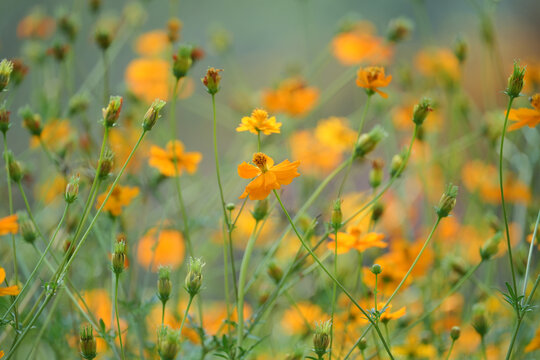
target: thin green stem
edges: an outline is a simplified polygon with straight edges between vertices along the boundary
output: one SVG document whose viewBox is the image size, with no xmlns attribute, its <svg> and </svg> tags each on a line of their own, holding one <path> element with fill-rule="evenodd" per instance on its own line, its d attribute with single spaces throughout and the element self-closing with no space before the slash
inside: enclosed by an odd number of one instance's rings
<svg viewBox="0 0 540 360">
<path fill-rule="evenodd" d="M 115 277 L 115 287 L 114 300 L 115 314 L 117 325 L 117 331 L 120 345 L 121 355 L 122 360 L 124 360 L 125 356 L 123 346 L 121 332 L 120 321 L 118 307 L 118 287 L 120 274 L 116 272 Z"/>
<path fill-rule="evenodd" d="M 260 152 L 261 150 L 261 134 L 259 130 L 257 133 L 258 138 L 257 145 L 257 152 Z"/>
<path fill-rule="evenodd" d="M 450 347 L 447 354 L 445 358 L 445 360 L 449 360 L 455 343 L 455 340 L 452 340 Z"/>
<path fill-rule="evenodd" d="M 510 360 L 511 359 L 512 351 L 516 341 L 520 327 L 523 317 L 518 314 L 518 319 L 517 317 L 516 325 L 514 329 L 511 341 L 505 358 L 506 360 Z"/>
<path fill-rule="evenodd" d="M 526 271 L 525 273 L 523 287 L 523 292 L 522 294 L 525 299 L 528 279 L 531 265 L 532 261 L 532 255 L 534 247 L 536 240 L 537 232 L 540 220 L 540 210 L 539 210 L 535 224 L 535 225 L 531 241 L 529 248 Z"/>
<path fill-rule="evenodd" d="M 514 100 L 514 97 L 510 97 L 509 99 L 504 121 L 503 130 L 500 143 L 499 162 L 499 181 L 503 214 L 505 224 L 506 238 L 507 242 L 508 254 L 511 270 L 512 275 L 513 289 L 517 295 L 517 285 L 512 253 L 512 248 L 510 238 L 510 234 L 505 201 L 504 195 L 503 176 L 503 156 L 504 142 L 506 133 L 509 114 L 512 104 Z"/>
<path fill-rule="evenodd" d="M 337 294 L 337 286 L 335 282 L 333 285 L 332 298 L 331 321 L 331 332 L 330 341 L 329 360 L 333 359 L 332 358 L 334 333 L 335 324 L 334 326 L 334 320 L 336 304 Z M 334 232 L 334 275 L 337 279 L 338 273 L 338 228 L 336 225 Z"/>
<path fill-rule="evenodd" d="M 180 335 L 181 336 L 185 321 L 188 316 L 189 310 L 193 300 L 194 296 L 190 295 L 186 309 L 184 313 L 179 331 Z"/>
<path fill-rule="evenodd" d="M 104 106 L 107 106 L 109 99 L 109 67 L 107 59 L 107 51 L 103 49 L 102 53 L 102 57 L 104 73 L 103 77 L 104 87 Z"/>
<path fill-rule="evenodd" d="M 282 202 L 280 197 L 276 190 L 273 190 L 274 194 L 275 195 L 293 230 L 304 247 L 319 266 L 327 275 L 331 280 L 335 282 L 338 286 L 362 313 L 374 327 L 390 358 L 394 359 L 390 349 L 385 340 L 379 328 L 375 322 L 371 317 L 358 303 L 354 298 L 348 291 L 331 273 L 316 255 L 302 237 L 294 224 L 292 219 L 289 214 Z"/>
<path fill-rule="evenodd" d="M 485 341 L 485 336 L 482 336 L 481 339 L 481 347 L 483 359 L 486 360 L 488 359 L 487 354 L 486 346 Z"/>
</svg>

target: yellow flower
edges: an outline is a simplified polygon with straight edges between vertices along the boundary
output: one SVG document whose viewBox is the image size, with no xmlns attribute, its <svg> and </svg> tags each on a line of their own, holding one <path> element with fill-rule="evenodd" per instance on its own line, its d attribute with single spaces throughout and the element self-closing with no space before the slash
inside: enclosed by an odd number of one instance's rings
<svg viewBox="0 0 540 360">
<path fill-rule="evenodd" d="M 119 216 L 122 212 L 122 207 L 129 205 L 133 199 L 139 194 L 139 188 L 135 187 L 123 186 L 117 185 L 112 192 L 107 202 L 103 208 L 104 211 L 109 211 L 111 215 L 115 216 Z M 96 204 L 96 208 L 99 208 L 105 199 L 109 191 L 111 186 L 109 186 L 107 190 L 103 193 L 99 195 Z"/>
<path fill-rule="evenodd" d="M 143 34 L 138 37 L 135 44 L 135 51 L 139 54 L 145 56 L 155 56 L 161 54 L 165 50 L 169 43 L 168 35 L 166 31 L 160 30 L 153 30 L 155 31 L 150 31 Z"/>
<path fill-rule="evenodd" d="M 261 132 L 267 135 L 274 133 L 280 133 L 280 128 L 282 125 L 282 123 L 276 122 L 276 118 L 273 116 L 269 118 L 268 114 L 265 110 L 259 109 L 254 109 L 250 117 L 246 116 L 241 119 L 241 124 L 237 127 L 236 131 L 238 132 L 249 131 L 254 134 L 258 134 Z"/>
<path fill-rule="evenodd" d="M 447 82 L 458 81 L 460 74 L 459 61 L 451 50 L 447 49 L 430 49 L 419 52 L 415 60 L 416 66 L 422 74 L 433 77 L 437 77 Z"/>
<path fill-rule="evenodd" d="M 337 241 L 338 241 L 337 248 L 337 253 L 342 254 L 347 252 L 352 249 L 355 249 L 361 252 L 373 247 L 381 248 L 385 248 L 389 245 L 383 241 L 384 235 L 372 232 L 364 234 L 363 235 L 360 226 L 348 226 L 347 232 L 338 232 Z M 333 240 L 327 244 L 328 249 L 334 251 L 336 246 L 335 241 L 335 235 L 331 234 L 329 237 Z"/>
<path fill-rule="evenodd" d="M 45 143 L 47 147 L 55 151 L 60 151 L 65 149 L 70 143 L 73 139 L 73 131 L 70 125 L 68 120 L 62 120 L 56 119 L 47 122 L 44 126 L 40 137 L 34 135 L 30 140 L 30 146 L 33 148 L 40 146 L 40 138 Z"/>
<path fill-rule="evenodd" d="M 137 257 L 139 264 L 147 268 L 151 265 L 152 271 L 157 271 L 159 265 L 170 266 L 174 269 L 178 268 L 183 263 L 185 251 L 184 239 L 181 233 L 175 230 L 167 229 L 158 231 L 158 228 L 152 228 L 139 241 Z"/>
<path fill-rule="evenodd" d="M 290 142 L 292 156 L 302 162 L 303 170 L 306 173 L 319 176 L 330 173 L 338 165 L 342 158 L 342 151 L 321 143 L 311 131 L 307 130 L 302 130 L 294 133 L 290 138 L 289 144 Z"/>
<path fill-rule="evenodd" d="M 319 96 L 319 90 L 314 87 L 308 87 L 301 78 L 291 78 L 285 80 L 280 83 L 277 89 L 273 90 L 267 90 L 263 91 L 263 97 L 262 101 L 265 108 L 272 112 L 282 112 L 287 114 L 292 117 L 301 117 L 310 111 L 314 106 Z"/>
<path fill-rule="evenodd" d="M 348 31 L 342 32 L 335 36 L 332 42 L 332 51 L 337 60 L 344 65 L 355 65 L 364 61 L 371 62 L 385 62 L 392 56 L 392 48 L 384 43 L 383 39 L 373 34 L 373 24 L 359 23 L 352 29 Z"/>
<path fill-rule="evenodd" d="M 289 334 L 304 334 L 308 332 L 315 322 L 323 320 L 325 318 L 325 314 L 318 305 L 307 302 L 298 302 L 296 307 L 292 307 L 284 312 L 284 314 L 281 323 L 285 331 Z"/>
<path fill-rule="evenodd" d="M 355 142 L 357 135 L 355 131 L 350 128 L 346 118 L 336 117 L 331 117 L 319 121 L 315 130 L 315 137 L 323 144 L 341 151 L 350 150 Z"/>
<path fill-rule="evenodd" d="M 139 58 L 131 61 L 126 70 L 125 76 L 128 89 L 134 93 L 138 97 L 149 103 L 153 101 L 157 98 L 167 100 L 169 96 L 170 64 L 166 61 L 161 59 L 153 59 Z"/>
<path fill-rule="evenodd" d="M 404 356 L 411 359 L 431 359 L 435 358 L 437 352 L 435 346 L 428 344 L 422 344 L 418 338 L 413 335 L 409 335 L 406 343 L 400 346 L 394 346 L 392 351 L 396 354 Z"/>
<path fill-rule="evenodd" d="M 513 131 L 521 128 L 525 126 L 530 126 L 528 127 L 533 128 L 539 124 L 540 124 L 540 94 L 536 94 L 531 97 L 530 102 L 534 109 L 527 108 L 511 109 L 508 118 L 512 121 L 517 121 L 517 122 L 508 127 L 508 131 Z"/>
<path fill-rule="evenodd" d="M 0 218 L 0 237 L 1 235 L 10 234 L 16 234 L 18 230 L 17 215 L 15 214 L 2 218 Z"/>
<path fill-rule="evenodd" d="M 43 183 L 36 187 L 35 192 L 37 197 L 47 204 L 51 203 L 55 200 L 60 198 L 60 197 L 65 191 L 67 183 L 65 178 L 61 175 L 56 175 L 53 177 L 48 177 Z"/>
<path fill-rule="evenodd" d="M 202 154 L 198 152 L 184 152 L 184 146 L 182 142 L 177 140 L 167 142 L 167 150 L 163 149 L 157 146 L 152 146 L 150 149 L 150 154 L 149 165 L 159 170 L 162 175 L 167 176 L 175 176 L 176 174 L 181 175 L 184 167 L 188 173 L 192 174 L 196 172 L 198 164 L 202 159 Z M 176 170 L 175 167 L 175 160 L 176 162 Z"/>
<path fill-rule="evenodd" d="M 381 314 L 380 320 L 384 322 L 387 321 L 398 319 L 402 317 L 406 314 L 406 307 L 403 307 L 398 310 L 394 312 L 391 312 L 392 308 L 392 304 L 389 304 L 385 311 Z M 384 303 L 386 302 L 381 299 L 380 303 Z"/>
<path fill-rule="evenodd" d="M 11 285 L 13 286 L 4 287 L 0 287 L 0 297 L 3 296 L 9 296 L 7 295 L 15 296 L 19 294 L 20 290 L 18 286 L 19 285 Z M 4 282 L 6 275 L 5 271 L 1 266 L 0 269 L 0 283 L 4 283 Z"/>
<path fill-rule="evenodd" d="M 290 162 L 289 160 L 285 160 L 279 164 L 274 165 L 274 160 L 270 157 L 263 153 L 255 153 L 253 157 L 252 161 L 256 166 L 244 162 L 238 166 L 238 173 L 240 177 L 247 179 L 255 178 L 246 187 L 240 198 L 244 198 L 249 195 L 249 199 L 254 200 L 262 200 L 266 198 L 272 190 L 280 189 L 282 185 L 287 185 L 291 183 L 294 178 L 300 175 L 297 170 L 300 163 L 299 161 Z"/>
<path fill-rule="evenodd" d="M 389 96 L 377 88 L 384 87 L 388 86 L 392 79 L 391 75 L 386 76 L 384 68 L 374 66 L 358 69 L 356 83 L 358 87 L 365 88 L 368 93 L 378 92 L 383 98 L 387 98 Z"/>
</svg>

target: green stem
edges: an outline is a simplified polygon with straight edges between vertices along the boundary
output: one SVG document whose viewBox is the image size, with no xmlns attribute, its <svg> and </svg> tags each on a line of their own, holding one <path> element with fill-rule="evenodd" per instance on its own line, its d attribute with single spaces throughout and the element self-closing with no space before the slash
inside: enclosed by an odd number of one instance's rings
<svg viewBox="0 0 540 360">
<path fill-rule="evenodd" d="M 485 337 L 483 335 L 481 338 L 481 343 L 482 355 L 484 359 L 484 360 L 488 360 L 486 347 L 485 341 Z"/>
<path fill-rule="evenodd" d="M 452 340 L 450 347 L 447 354 L 445 358 L 445 360 L 449 360 L 455 343 L 455 340 Z"/>
<path fill-rule="evenodd" d="M 261 135 L 259 130 L 257 133 L 258 138 L 257 145 L 257 152 L 260 152 L 261 150 Z"/>
<path fill-rule="evenodd" d="M 394 359 L 390 349 L 385 340 L 379 328 L 375 322 L 371 317 L 358 303 L 354 298 L 348 291 L 331 273 L 316 255 L 302 237 L 294 224 L 292 219 L 289 214 L 282 202 L 280 197 L 276 190 L 273 190 L 274 194 L 275 195 L 293 230 L 305 249 L 308 251 L 312 258 L 316 261 L 319 266 L 327 275 L 331 280 L 335 282 L 338 286 L 362 313 L 374 327 L 390 358 Z"/>
<path fill-rule="evenodd" d="M 102 50 L 102 56 L 104 73 L 103 77 L 104 87 L 104 106 L 107 106 L 109 99 L 109 68 L 107 58 L 107 54 L 106 50 Z"/>
<path fill-rule="evenodd" d="M 185 321 L 188 315 L 190 307 L 192 303 L 194 297 L 191 295 L 190 295 L 186 309 L 184 313 L 179 331 L 180 335 L 180 337 L 185 323 Z"/>
<path fill-rule="evenodd" d="M 532 255 L 536 239 L 538 227 L 540 220 L 540 210 L 539 210 L 536 221 L 534 229 L 533 234 L 529 248 L 526 271 L 525 274 L 523 286 L 523 296 L 525 299 L 528 279 L 531 265 L 532 261 Z"/>
<path fill-rule="evenodd" d="M 244 334 L 243 335 L 244 323 L 243 313 L 244 307 L 244 291 L 248 267 L 257 236 L 257 228 L 260 221 L 256 220 L 252 233 L 248 241 L 242 261 L 240 271 L 238 284 L 237 317 L 238 315 L 237 330 L 237 351 L 240 351 L 242 345 Z"/>
<path fill-rule="evenodd" d="M 331 360 L 332 358 L 333 347 L 334 333 L 334 320 L 336 303 L 337 295 L 337 287 L 336 283 L 333 284 L 332 299 L 331 322 L 331 331 L 330 342 L 329 359 Z M 338 260 L 338 228 L 336 225 L 334 232 L 334 271 L 334 275 L 337 279 L 338 273 L 338 264 L 337 266 Z"/>
<path fill-rule="evenodd" d="M 120 323 L 118 307 L 118 287 L 120 274 L 117 273 L 115 277 L 115 293 L 114 298 L 115 314 L 117 325 L 117 329 L 120 346 L 122 360 L 126 358 L 125 357 L 122 340 Z"/>
<path fill-rule="evenodd" d="M 516 324 L 512 337 L 511 342 L 507 351 L 506 357 L 505 358 L 506 360 L 510 360 L 511 358 L 512 351 L 515 344 L 522 320 L 522 318 L 519 314 L 517 320 Z"/>
<path fill-rule="evenodd" d="M 505 117 L 501 139 L 500 147 L 499 160 L 499 181 L 503 214 L 505 225 L 506 236 L 508 251 L 508 255 L 512 274 L 513 288 L 517 295 L 517 285 L 512 253 L 512 248 L 510 238 L 510 234 L 508 221 L 507 217 L 505 200 L 504 196 L 503 181 L 503 157 L 504 141 L 506 133 L 509 114 L 514 98 L 515 97 L 510 97 L 509 99 Z"/>
</svg>

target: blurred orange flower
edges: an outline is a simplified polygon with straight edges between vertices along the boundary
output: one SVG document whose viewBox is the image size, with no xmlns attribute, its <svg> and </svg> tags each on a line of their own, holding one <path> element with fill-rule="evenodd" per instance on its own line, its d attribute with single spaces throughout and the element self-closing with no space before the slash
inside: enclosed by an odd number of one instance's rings
<svg viewBox="0 0 540 360">
<path fill-rule="evenodd" d="M 391 75 L 386 76 L 384 68 L 374 66 L 358 69 L 356 83 L 358 87 L 366 88 L 366 91 L 379 93 L 383 98 L 387 98 L 389 96 L 387 94 L 379 90 L 378 88 L 388 86 L 392 79 Z"/>
<path fill-rule="evenodd" d="M 160 30 L 154 30 L 145 33 L 141 35 L 136 39 L 135 46 L 135 50 L 139 55 L 146 56 L 154 56 L 159 55 L 166 49 L 169 44 L 169 40 L 167 32 Z"/>
<path fill-rule="evenodd" d="M 239 198 L 244 198 L 249 195 L 249 200 L 262 200 L 266 198 L 272 190 L 280 189 L 282 185 L 287 185 L 291 183 L 294 178 L 300 175 L 297 170 L 300 163 L 299 161 L 290 162 L 288 159 L 274 166 L 274 160 L 265 154 L 260 152 L 254 154 L 252 161 L 256 166 L 243 162 L 238 167 L 238 172 L 239 176 L 245 179 L 254 179 L 246 187 L 243 193 Z"/>
<path fill-rule="evenodd" d="M 159 265 L 170 266 L 174 269 L 178 268 L 184 261 L 185 249 L 184 240 L 182 234 L 176 230 L 168 229 L 159 231 L 158 228 L 151 228 L 140 240 L 138 246 L 137 256 L 139 264 L 145 267 L 152 265 L 152 271 L 157 271 Z"/>
<path fill-rule="evenodd" d="M 281 321 L 281 325 L 288 334 L 296 334 L 300 335 L 308 333 L 315 322 L 324 320 L 326 316 L 322 310 L 318 305 L 307 302 L 298 302 L 297 306 L 287 309 L 284 313 Z"/>
<path fill-rule="evenodd" d="M 362 252 L 372 247 L 385 248 L 389 245 L 383 241 L 384 235 L 372 232 L 364 234 L 360 227 L 356 225 L 352 225 L 347 228 L 347 232 L 338 232 L 337 241 L 337 253 L 342 254 L 354 249 Z M 335 234 L 331 234 L 329 237 L 333 240 L 327 244 L 328 250 L 334 251 L 336 246 L 335 241 Z"/>
<path fill-rule="evenodd" d="M 319 121 L 315 130 L 315 137 L 323 144 L 340 151 L 344 151 L 351 150 L 357 137 L 356 132 L 349 127 L 348 120 L 345 118 L 333 116 Z"/>
<path fill-rule="evenodd" d="M 11 285 L 13 286 L 4 287 L 0 287 L 0 297 L 3 296 L 9 296 L 7 295 L 15 296 L 19 294 L 20 290 L 18 286 L 19 285 Z M 4 268 L 0 267 L 0 284 L 4 282 L 6 275 Z"/>
<path fill-rule="evenodd" d="M 119 216 L 122 212 L 122 208 L 129 205 L 133 199 L 139 194 L 139 188 L 135 187 L 123 186 L 117 185 L 113 190 L 109 198 L 105 204 L 102 210 L 109 211 L 111 215 L 115 216 Z M 111 187 L 111 184 L 106 191 L 98 196 L 96 206 L 96 208 L 100 208 L 108 193 Z"/>
<path fill-rule="evenodd" d="M 122 167 L 132 150 L 133 146 L 137 141 L 140 135 L 140 128 L 129 123 L 124 126 L 120 127 L 111 128 L 109 132 L 109 146 L 114 154 L 114 165 Z M 135 152 L 127 166 L 126 170 L 131 173 L 135 173 L 139 171 L 143 162 L 143 158 L 148 154 L 149 143 L 145 141 L 140 144 L 139 151 Z"/>
<path fill-rule="evenodd" d="M 261 132 L 267 135 L 274 133 L 280 133 L 280 128 L 282 124 L 278 122 L 276 122 L 276 118 L 273 116 L 269 118 L 268 114 L 265 110 L 259 109 L 255 109 L 250 116 L 246 116 L 241 119 L 241 123 L 236 129 L 237 132 L 249 131 L 254 134 L 258 134 Z"/>
<path fill-rule="evenodd" d="M 540 326 L 539 329 L 538 327 L 534 336 L 529 343 L 525 348 L 525 352 L 531 352 L 540 349 Z"/>
<path fill-rule="evenodd" d="M 0 219 L 0 237 L 1 235 L 12 234 L 16 234 L 18 230 L 18 225 L 17 221 L 18 217 L 16 214 L 5 217 L 1 218 Z"/>
<path fill-rule="evenodd" d="M 459 61 L 451 50 L 442 48 L 444 49 L 429 49 L 421 51 L 417 54 L 415 61 L 416 66 L 423 75 L 432 77 L 439 78 L 446 82 L 453 82 L 459 80 L 460 74 Z"/>
<path fill-rule="evenodd" d="M 66 179 L 62 176 L 58 174 L 54 176 L 48 176 L 44 182 L 35 189 L 36 196 L 44 202 L 44 203 L 49 204 L 60 197 L 65 191 L 67 183 Z"/>
<path fill-rule="evenodd" d="M 45 39 L 49 37 L 53 32 L 55 28 L 55 20 L 53 17 L 47 16 L 38 10 L 33 12 L 25 17 L 18 23 L 16 33 L 19 38 L 36 38 Z"/>
<path fill-rule="evenodd" d="M 325 175 L 331 172 L 338 165 L 342 158 L 342 151 L 330 146 L 322 144 L 312 133 L 311 131 L 305 130 L 301 130 L 292 134 L 289 141 L 291 148 L 291 153 L 293 157 L 301 161 L 303 172 L 316 176 Z"/>
<path fill-rule="evenodd" d="M 394 312 L 391 312 L 392 308 L 392 304 L 389 304 L 385 311 L 381 314 L 380 321 L 385 322 L 392 320 L 398 319 L 406 315 L 406 307 L 402 307 L 398 310 Z M 386 302 L 381 299 L 380 303 L 383 304 Z"/>
<path fill-rule="evenodd" d="M 167 100 L 169 96 L 169 80 L 171 79 L 170 64 L 166 61 L 161 59 L 139 58 L 131 61 L 126 70 L 125 76 L 128 89 L 148 103 L 151 103 L 154 99 L 158 98 L 163 100 Z"/>
<path fill-rule="evenodd" d="M 508 131 L 512 131 L 517 130 L 525 126 L 530 126 L 528 127 L 533 128 L 540 124 L 540 94 L 536 94 L 531 97 L 530 102 L 534 109 L 527 108 L 511 109 L 508 116 L 509 120 L 518 121 L 508 127 Z"/>
<path fill-rule="evenodd" d="M 160 173 L 165 176 L 175 176 L 176 174 L 181 175 L 184 168 L 188 173 L 192 174 L 196 172 L 198 164 L 202 158 L 202 154 L 198 152 L 185 152 L 183 143 L 179 140 L 175 140 L 167 142 L 167 148 L 163 149 L 157 146 L 152 146 L 150 149 L 150 154 L 149 165 L 159 170 Z M 176 163 L 176 170 L 175 167 L 175 161 Z"/>
<path fill-rule="evenodd" d="M 300 117 L 308 113 L 314 106 L 319 96 L 319 90 L 314 87 L 308 87 L 304 81 L 300 78 L 292 78 L 284 80 L 280 83 L 277 89 L 273 90 L 264 90 L 262 97 L 263 106 L 271 112 L 282 112 L 287 114 L 292 117 Z"/>
<path fill-rule="evenodd" d="M 74 133 L 72 129 L 68 120 L 53 119 L 55 120 L 48 121 L 44 126 L 40 137 L 34 135 L 30 140 L 30 146 L 33 148 L 40 146 L 40 138 L 45 144 L 49 148 L 55 151 L 59 151 L 63 150 L 73 141 L 74 137 Z"/>
<path fill-rule="evenodd" d="M 355 65 L 364 61 L 374 63 L 379 63 L 387 61 L 392 56 L 392 48 L 387 44 L 385 44 L 384 39 L 373 34 L 374 32 L 372 23 L 360 22 L 351 29 L 340 33 L 335 36 L 332 41 L 332 47 L 333 55 L 344 65 Z"/>
</svg>

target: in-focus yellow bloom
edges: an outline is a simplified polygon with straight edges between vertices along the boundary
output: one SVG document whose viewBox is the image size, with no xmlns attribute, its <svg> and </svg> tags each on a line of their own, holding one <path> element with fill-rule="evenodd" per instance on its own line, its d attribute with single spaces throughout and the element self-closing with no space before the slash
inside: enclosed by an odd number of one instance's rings
<svg viewBox="0 0 540 360">
<path fill-rule="evenodd" d="M 133 199 L 139 194 L 139 188 L 135 187 L 123 186 L 117 185 L 112 192 L 111 195 L 104 206 L 102 210 L 108 211 L 114 216 L 119 216 L 122 212 L 122 208 L 129 205 Z M 110 185 L 107 190 L 103 193 L 99 195 L 96 204 L 96 208 L 99 208 L 105 199 L 110 189 Z"/>
<path fill-rule="evenodd" d="M 249 131 L 254 134 L 258 134 L 261 132 L 266 135 L 269 135 L 273 133 L 280 133 L 280 128 L 282 125 L 282 123 L 276 122 L 276 118 L 273 116 L 268 118 L 268 113 L 262 109 L 255 109 L 250 116 L 246 116 L 241 119 L 241 124 L 237 127 L 236 131 L 238 132 Z"/>
<path fill-rule="evenodd" d="M 373 66 L 369 67 L 358 69 L 356 82 L 357 86 L 364 88 L 368 91 L 375 92 L 379 93 L 383 98 L 387 98 L 389 96 L 387 94 L 379 90 L 378 88 L 388 86 L 392 79 L 391 75 L 386 76 L 384 68 Z"/>
<path fill-rule="evenodd" d="M 167 176 L 175 176 L 176 174 L 181 175 L 184 169 L 191 174 L 195 173 L 199 163 L 202 159 L 202 154 L 198 152 L 184 152 L 184 144 L 178 140 L 177 140 L 167 142 L 167 148 L 163 149 L 157 146 L 152 146 L 150 149 L 150 154 L 149 165 L 159 170 L 162 175 Z M 175 166 L 175 161 L 176 163 L 176 169 Z"/>
<path fill-rule="evenodd" d="M 17 215 L 15 214 L 0 219 L 0 237 L 1 235 L 10 234 L 16 234 L 18 230 Z"/>
<path fill-rule="evenodd" d="M 15 296 L 19 294 L 20 290 L 18 286 L 16 285 L 11 285 L 13 286 L 4 287 L 0 287 L 0 297 L 2 296 L 6 296 L 10 295 Z M 6 275 L 5 271 L 1 266 L 0 269 L 0 283 L 4 283 L 4 282 Z"/>
<path fill-rule="evenodd" d="M 385 248 L 389 245 L 383 241 L 384 235 L 372 232 L 364 234 L 360 227 L 361 226 L 353 225 L 347 228 L 347 232 L 338 232 L 337 241 L 337 253 L 340 254 L 346 253 L 352 249 L 355 249 L 361 252 L 373 247 L 381 248 Z M 329 237 L 333 240 L 327 244 L 328 249 L 334 251 L 336 246 L 335 241 L 335 235 L 331 234 Z"/>
<path fill-rule="evenodd" d="M 274 166 L 274 160 L 265 154 L 260 152 L 254 154 L 252 161 L 255 165 L 244 162 L 238 166 L 238 173 L 240 177 L 247 179 L 255 179 L 248 184 L 240 198 L 244 198 L 249 195 L 249 199 L 254 200 L 262 200 L 266 198 L 272 190 L 280 189 L 282 185 L 287 185 L 291 183 L 294 178 L 300 175 L 297 170 L 300 163 L 299 161 L 290 162 L 289 160 L 285 160 L 279 164 Z"/>
<path fill-rule="evenodd" d="M 513 131 L 521 128 L 525 126 L 530 126 L 528 127 L 533 128 L 540 124 L 540 94 L 536 94 L 531 97 L 530 102 L 534 109 L 527 108 L 511 109 L 508 116 L 509 120 L 516 121 L 516 122 L 508 127 L 508 131 Z"/>
</svg>

